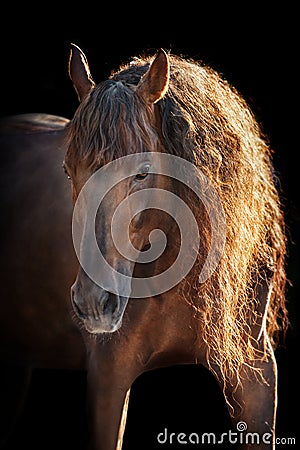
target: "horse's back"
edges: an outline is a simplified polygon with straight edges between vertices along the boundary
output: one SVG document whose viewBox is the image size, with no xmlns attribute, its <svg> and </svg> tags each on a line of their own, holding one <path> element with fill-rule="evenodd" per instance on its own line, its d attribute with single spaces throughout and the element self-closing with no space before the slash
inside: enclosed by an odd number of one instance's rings
<svg viewBox="0 0 300 450">
<path fill-rule="evenodd" d="M 20 135 L 29 134 L 51 132 L 56 132 L 63 131 L 68 123 L 70 123 L 68 119 L 60 116 L 40 113 L 30 113 L 26 114 L 22 114 L 11 116 L 4 117 L 0 119 L 0 130 L 1 134 L 11 134 L 15 135 L 22 134 Z"/>
<path fill-rule="evenodd" d="M 84 352 L 79 333 L 74 326 L 70 314 L 69 291 L 76 275 L 77 265 L 71 239 L 72 202 L 70 185 L 62 169 L 65 129 L 69 121 L 63 117 L 40 114 L 27 114 L 8 117 L 0 120 L 0 139 L 1 167 L 0 184 L 1 212 L 0 229 L 1 249 L 0 264 L 2 280 L 0 287 L 1 312 L 0 319 L 0 358 L 25 363 L 29 361 L 36 366 L 76 368 L 82 365 Z"/>
</svg>

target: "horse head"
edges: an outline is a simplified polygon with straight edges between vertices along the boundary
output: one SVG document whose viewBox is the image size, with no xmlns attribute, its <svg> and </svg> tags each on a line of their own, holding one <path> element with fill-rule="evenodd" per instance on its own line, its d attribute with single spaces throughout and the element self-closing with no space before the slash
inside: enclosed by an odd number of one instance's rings
<svg viewBox="0 0 300 450">
<path fill-rule="evenodd" d="M 169 74 L 169 63 L 167 54 L 160 49 L 152 63 L 136 85 L 109 80 L 96 86 L 92 79 L 86 57 L 79 48 L 73 45 L 69 66 L 69 72 L 80 101 L 79 108 L 75 114 L 70 128 L 74 134 L 65 159 L 65 167 L 72 181 L 74 202 L 77 206 L 76 211 L 85 211 L 85 221 L 80 232 L 79 245 L 81 260 L 85 259 L 84 268 L 80 268 L 76 281 L 71 290 L 72 299 L 75 312 L 83 321 L 86 329 L 91 333 L 113 332 L 121 327 L 124 313 L 129 298 L 135 289 L 135 297 L 139 297 L 139 289 L 132 286 L 132 279 L 142 278 L 146 270 L 148 275 L 158 270 L 153 261 L 165 248 L 165 237 L 174 226 L 172 218 L 161 209 L 153 209 L 153 205 L 158 205 L 161 189 L 170 190 L 170 179 L 160 175 L 160 161 L 154 156 L 163 151 L 158 129 L 158 116 L 155 105 L 165 94 L 168 88 Z M 93 221 L 92 228 L 86 225 L 87 216 Z M 90 145 L 90 153 L 82 156 L 82 147 L 85 152 Z M 78 145 L 80 135 L 83 140 Z"/>
</svg>

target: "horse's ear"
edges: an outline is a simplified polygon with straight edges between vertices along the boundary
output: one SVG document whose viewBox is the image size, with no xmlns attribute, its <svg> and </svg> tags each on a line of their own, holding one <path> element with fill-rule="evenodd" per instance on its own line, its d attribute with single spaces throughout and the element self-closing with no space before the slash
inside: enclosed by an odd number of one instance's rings
<svg viewBox="0 0 300 450">
<path fill-rule="evenodd" d="M 151 64 L 147 72 L 143 76 L 138 84 L 136 92 L 138 92 L 144 99 L 148 104 L 153 104 L 160 100 L 166 93 L 168 89 L 169 81 L 169 59 L 166 53 L 162 48 L 157 53 L 155 58 Z"/>
<path fill-rule="evenodd" d="M 85 55 L 79 47 L 74 44 L 71 44 L 71 48 L 69 62 L 69 75 L 72 81 L 77 94 L 80 101 L 92 90 L 95 84 L 91 76 L 89 67 L 87 59 Z"/>
</svg>

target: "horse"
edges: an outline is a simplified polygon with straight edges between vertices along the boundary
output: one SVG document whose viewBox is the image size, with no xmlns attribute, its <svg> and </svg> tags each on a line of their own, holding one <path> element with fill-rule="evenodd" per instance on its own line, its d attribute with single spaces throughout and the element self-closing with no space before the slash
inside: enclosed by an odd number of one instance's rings
<svg viewBox="0 0 300 450">
<path fill-rule="evenodd" d="M 73 242 L 80 264 L 76 279 L 71 289 L 71 298 L 77 324 L 86 346 L 88 407 L 91 448 L 95 450 L 121 449 L 131 386 L 141 374 L 154 369 L 179 364 L 201 364 L 213 374 L 223 392 L 240 448 L 274 448 L 277 398 L 277 372 L 274 351 L 279 335 L 289 325 L 285 299 L 285 270 L 286 236 L 281 201 L 272 164 L 272 152 L 251 108 L 235 88 L 213 69 L 198 61 L 177 56 L 160 49 L 155 56 L 139 56 L 111 73 L 108 79 L 96 84 L 91 74 L 86 54 L 72 43 L 69 64 L 69 74 L 79 100 L 79 106 L 67 127 L 64 166 L 71 181 L 74 210 L 73 219 Z M 184 239 L 191 238 L 174 280 L 159 277 L 177 264 Z M 188 442 L 185 433 L 177 438 Z"/>
<path fill-rule="evenodd" d="M 62 170 L 62 163 L 64 156 L 63 144 L 67 125 L 70 121 L 63 117 L 46 114 L 25 114 L 2 118 L 0 142 L 1 154 L 1 203 L 2 207 L 1 222 L 1 312 L 0 316 L 1 400 L 1 444 L 5 445 L 14 430 L 15 423 L 22 411 L 30 381 L 32 372 L 35 368 L 48 369 L 85 370 L 85 349 L 81 335 L 72 318 L 73 313 L 69 295 L 69 289 L 76 276 L 78 265 L 71 238 L 72 201 L 68 182 Z"/>
</svg>

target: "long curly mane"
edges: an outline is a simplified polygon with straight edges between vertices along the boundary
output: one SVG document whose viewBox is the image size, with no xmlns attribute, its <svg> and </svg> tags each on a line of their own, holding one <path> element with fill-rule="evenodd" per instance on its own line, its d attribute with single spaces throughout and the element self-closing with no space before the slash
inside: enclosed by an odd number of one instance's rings
<svg viewBox="0 0 300 450">
<path fill-rule="evenodd" d="M 264 356 L 257 351 L 257 342 L 251 330 L 255 324 L 260 323 L 266 328 L 269 339 L 275 345 L 280 330 L 286 328 L 288 322 L 285 304 L 285 264 L 286 242 L 282 209 L 272 164 L 272 153 L 253 114 L 245 101 L 234 88 L 212 69 L 196 62 L 170 55 L 170 83 L 167 95 L 157 103 L 161 119 L 160 136 L 148 123 L 144 105 L 133 96 L 133 89 L 149 66 L 151 58 L 138 58 L 111 75 L 110 79 L 96 86 L 91 93 L 81 104 L 70 125 L 68 140 L 68 157 L 73 158 L 76 147 L 76 158 L 87 158 L 96 164 L 102 157 L 105 161 L 125 155 L 129 144 L 138 151 L 152 151 L 159 138 L 167 152 L 191 161 L 210 179 L 221 200 L 226 218 L 226 244 L 220 263 L 212 276 L 202 285 L 191 279 L 186 279 L 186 284 L 198 289 L 193 300 L 187 296 L 188 289 L 183 289 L 186 298 L 195 309 L 201 323 L 201 337 L 208 346 L 208 363 L 217 368 L 224 380 L 233 378 L 238 368 L 245 364 L 254 368 L 256 359 Z M 266 316 L 263 320 L 256 286 L 265 281 L 271 286 Z"/>
</svg>

